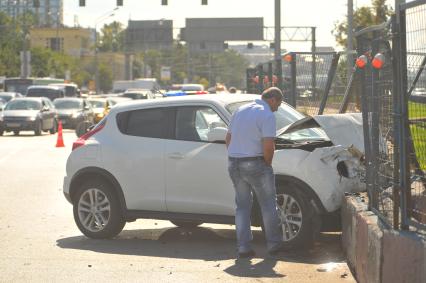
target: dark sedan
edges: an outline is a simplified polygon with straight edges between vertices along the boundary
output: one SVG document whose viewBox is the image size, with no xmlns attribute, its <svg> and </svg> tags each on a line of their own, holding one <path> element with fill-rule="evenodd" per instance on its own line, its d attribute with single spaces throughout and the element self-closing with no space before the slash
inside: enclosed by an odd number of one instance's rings
<svg viewBox="0 0 426 283">
<path fill-rule="evenodd" d="M 49 99 L 45 98 L 16 98 L 7 103 L 0 117 L 0 135 L 3 135 L 3 133 L 12 131 L 16 136 L 21 131 L 29 130 L 34 131 L 35 135 L 41 135 L 42 131 L 50 131 L 51 134 L 56 133 L 57 127 L 57 115 L 55 107 Z"/>
<path fill-rule="evenodd" d="M 54 102 L 56 108 L 58 112 L 58 116 L 64 128 L 71 129 L 75 129 L 81 122 L 85 122 L 94 123 L 94 112 L 89 102 L 81 98 L 57 98 Z"/>
</svg>

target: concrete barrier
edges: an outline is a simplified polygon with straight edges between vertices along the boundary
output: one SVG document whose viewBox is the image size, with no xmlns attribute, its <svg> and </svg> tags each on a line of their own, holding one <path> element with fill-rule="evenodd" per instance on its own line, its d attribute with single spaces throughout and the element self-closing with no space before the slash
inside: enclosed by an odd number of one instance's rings
<svg viewBox="0 0 426 283">
<path fill-rule="evenodd" d="M 426 240 L 413 232 L 404 232 L 385 229 L 385 227 L 378 217 L 370 211 L 367 211 L 367 207 L 360 197 L 356 197 L 350 196 L 345 198 L 344 204 L 342 208 L 342 244 L 347 258 L 348 264 L 351 268 L 358 282 L 362 283 L 366 282 L 370 283 L 375 282 L 426 282 Z"/>
</svg>

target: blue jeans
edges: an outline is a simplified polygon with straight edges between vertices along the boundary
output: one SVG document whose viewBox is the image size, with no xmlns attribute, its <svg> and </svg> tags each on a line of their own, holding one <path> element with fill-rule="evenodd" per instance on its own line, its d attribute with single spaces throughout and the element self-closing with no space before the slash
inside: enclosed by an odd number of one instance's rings
<svg viewBox="0 0 426 283">
<path fill-rule="evenodd" d="M 236 213 L 235 218 L 237 238 L 237 243 L 238 253 L 246 252 L 251 250 L 250 242 L 252 241 L 251 223 L 250 219 L 254 192 L 261 209 L 266 238 L 267 246 L 268 250 L 271 251 L 278 247 L 282 241 L 282 232 L 278 216 L 276 202 L 276 196 L 275 179 L 272 167 L 267 165 L 262 158 L 246 160 L 248 159 L 229 158 L 228 170 L 234 186 L 236 194 Z"/>
</svg>

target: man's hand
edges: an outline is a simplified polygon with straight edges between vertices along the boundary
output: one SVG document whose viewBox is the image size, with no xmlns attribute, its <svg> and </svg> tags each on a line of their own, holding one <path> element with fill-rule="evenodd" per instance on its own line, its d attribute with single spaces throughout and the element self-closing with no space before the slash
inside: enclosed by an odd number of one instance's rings
<svg viewBox="0 0 426 283">
<path fill-rule="evenodd" d="M 264 138 L 262 139 L 263 147 L 263 151 L 265 163 L 270 166 L 272 165 L 272 161 L 275 149 L 275 139 L 273 138 Z"/>
<path fill-rule="evenodd" d="M 231 135 L 228 131 L 225 138 L 226 146 L 228 148 L 231 141 Z"/>
</svg>

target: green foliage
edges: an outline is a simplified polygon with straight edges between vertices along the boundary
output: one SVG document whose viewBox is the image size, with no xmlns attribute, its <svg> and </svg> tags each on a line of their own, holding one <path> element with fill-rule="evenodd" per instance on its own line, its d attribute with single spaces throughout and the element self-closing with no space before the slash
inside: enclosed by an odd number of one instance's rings
<svg viewBox="0 0 426 283">
<path fill-rule="evenodd" d="M 105 24 L 101 30 L 101 34 L 98 38 L 98 43 L 99 51 L 106 52 L 114 52 L 123 51 L 123 47 L 125 32 L 122 23 L 115 21 L 109 24 Z"/>
<path fill-rule="evenodd" d="M 179 44 L 175 44 L 172 50 L 149 50 L 136 56 L 134 66 L 138 66 L 141 69 L 133 71 L 134 77 L 141 77 L 140 74 L 144 74 L 144 69 L 150 69 L 152 77 L 157 78 L 162 84 L 182 84 L 186 78 L 191 83 L 200 83 L 207 86 L 213 86 L 217 83 L 222 83 L 229 86 L 243 87 L 244 74 L 248 64 L 244 57 L 232 50 L 227 50 L 221 53 L 190 53 L 188 57 L 187 47 Z M 161 82 L 161 77 L 160 71 L 162 66 L 171 66 L 172 77 L 170 82 L 166 82 Z M 139 76 L 135 76 L 136 72 Z"/>
<path fill-rule="evenodd" d="M 392 13 L 391 8 L 385 3 L 390 0 L 372 0 L 372 6 L 366 7 L 361 7 L 355 10 L 353 16 L 353 26 L 355 31 L 369 26 L 376 25 L 380 24 L 387 21 Z M 338 44 L 344 47 L 347 45 L 347 35 L 348 27 L 347 18 L 337 23 L 336 23 L 334 28 L 333 33 Z"/>
<path fill-rule="evenodd" d="M 111 68 L 107 65 L 102 63 L 100 64 L 99 65 L 99 88 L 100 88 L 102 92 L 106 93 L 112 89 L 112 73 Z"/>
</svg>

